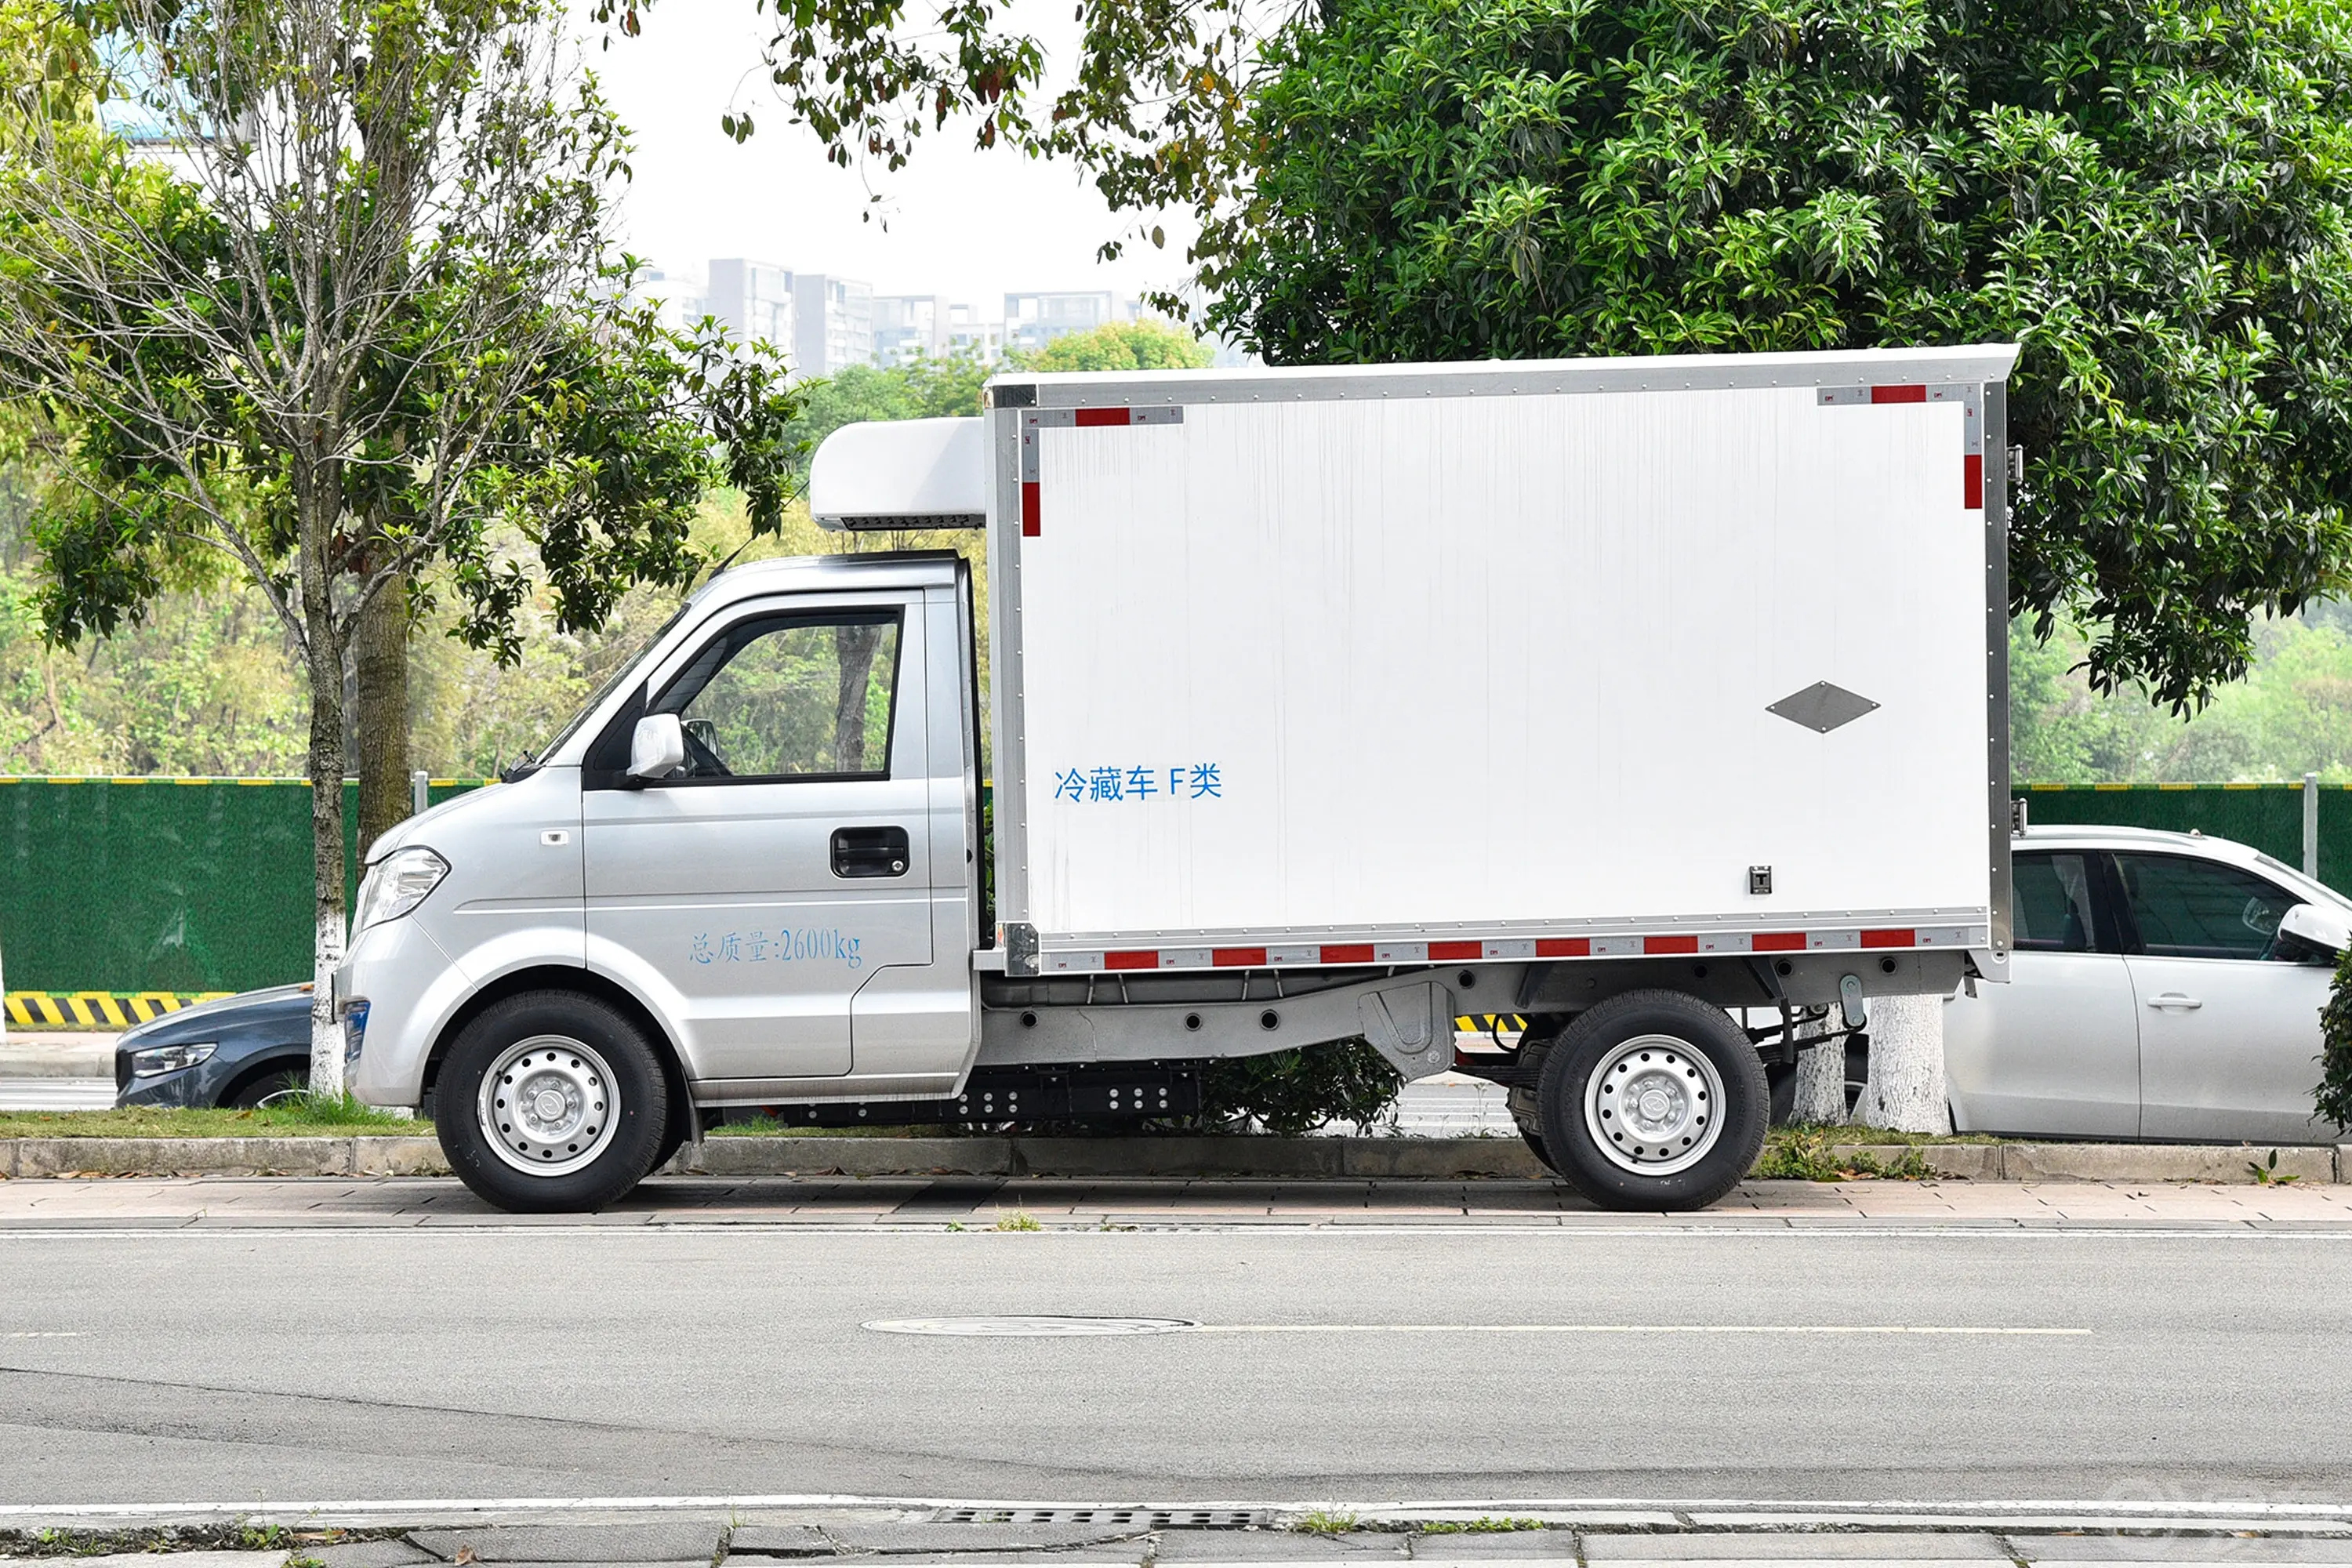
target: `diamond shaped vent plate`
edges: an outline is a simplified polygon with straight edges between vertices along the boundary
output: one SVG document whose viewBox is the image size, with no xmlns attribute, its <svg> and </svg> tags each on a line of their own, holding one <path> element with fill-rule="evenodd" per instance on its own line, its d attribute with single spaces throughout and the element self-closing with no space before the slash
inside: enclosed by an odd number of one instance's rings
<svg viewBox="0 0 2352 1568">
<path fill-rule="evenodd" d="M 1828 733 L 1876 710 L 1881 704 L 1823 680 L 1768 705 L 1768 711 L 1821 733 Z"/>
</svg>

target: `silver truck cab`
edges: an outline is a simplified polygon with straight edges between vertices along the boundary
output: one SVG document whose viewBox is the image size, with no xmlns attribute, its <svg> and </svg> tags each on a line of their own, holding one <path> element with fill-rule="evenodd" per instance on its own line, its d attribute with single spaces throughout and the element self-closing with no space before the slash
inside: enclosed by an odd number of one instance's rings
<svg viewBox="0 0 2352 1568">
<path fill-rule="evenodd" d="M 610 1200 L 667 1161 L 705 1112 L 733 1104 L 939 1099 L 953 1092 L 971 1065 L 981 1037 L 972 953 L 981 944 L 977 717 L 969 567 L 942 553 L 836 556 L 753 564 L 718 575 L 535 761 L 492 785 L 413 817 L 371 847 L 348 958 L 337 974 L 352 1089 L 368 1104 L 415 1108 L 430 1096 L 457 1172 L 492 1201 L 515 1208 L 572 1208 Z"/>
</svg>

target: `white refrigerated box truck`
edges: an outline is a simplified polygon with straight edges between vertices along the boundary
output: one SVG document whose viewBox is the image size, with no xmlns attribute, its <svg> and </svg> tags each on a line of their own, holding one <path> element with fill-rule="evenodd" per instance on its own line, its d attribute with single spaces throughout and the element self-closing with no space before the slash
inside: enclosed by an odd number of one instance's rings
<svg viewBox="0 0 2352 1568">
<path fill-rule="evenodd" d="M 619 1196 L 718 1117 L 755 1106 L 807 1124 L 1156 1121 L 1195 1110 L 1204 1061 L 1363 1038 L 1411 1079 L 1454 1067 L 1457 1015 L 1524 1016 L 1517 1047 L 1469 1068 L 1503 1084 L 1532 1149 L 1601 1204 L 1673 1209 L 1713 1202 L 1753 1163 L 1768 1121 L 1767 1060 L 1792 1060 L 1792 1020 L 1862 1028 L 1870 999 L 2004 978 L 2009 941 L 2004 390 L 2011 346 L 1846 353 L 997 378 L 982 417 L 845 427 L 814 458 L 811 510 L 833 529 L 986 528 L 991 662 L 982 699 L 970 568 L 954 553 L 869 552 L 761 563 L 719 574 L 524 768 L 407 822 L 373 847 L 339 988 L 352 1087 L 369 1103 L 431 1106 L 453 1166 L 489 1200 L 514 1209 L 591 1206 Z"/>
</svg>

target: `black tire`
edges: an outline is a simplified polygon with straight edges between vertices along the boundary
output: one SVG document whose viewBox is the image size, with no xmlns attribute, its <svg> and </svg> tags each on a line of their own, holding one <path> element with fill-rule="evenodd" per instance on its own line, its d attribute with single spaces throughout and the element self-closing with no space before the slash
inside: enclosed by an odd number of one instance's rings
<svg viewBox="0 0 2352 1568">
<path fill-rule="evenodd" d="M 576 1212 L 598 1209 L 625 1196 L 653 1169 L 670 1122 L 668 1083 L 656 1050 L 633 1021 L 601 1000 L 566 991 L 538 991 L 498 1001 L 467 1025 L 449 1051 L 436 1079 L 436 1134 L 454 1171 L 478 1196 L 507 1212 Z M 482 1092 L 494 1068 L 498 1080 Z"/>
<path fill-rule="evenodd" d="M 1542 1138 L 1536 1130 L 1523 1126 L 1519 1129 L 1522 1139 L 1531 1154 L 1548 1170 L 1557 1173 Z"/>
<path fill-rule="evenodd" d="M 1745 1035 L 1721 1009 L 1683 993 L 1647 989 L 1613 996 L 1579 1016 L 1547 1054 L 1540 1082 L 1544 1142 L 1558 1171 L 1588 1199 L 1609 1209 L 1685 1211 L 1706 1207 L 1730 1191 L 1752 1166 L 1761 1149 L 1769 1112 L 1769 1093 L 1762 1060 Z M 1633 1110 L 1621 1119 L 1614 1109 L 1621 1087 L 1654 1120 Z M 1603 1149 L 1596 1127 L 1609 1128 L 1610 1147 Z"/>
<path fill-rule="evenodd" d="M 681 1114 L 672 1114 L 669 1126 L 660 1142 L 647 1174 L 658 1173 L 668 1165 L 687 1142 L 689 1134 L 688 1118 L 695 1113 L 688 1108 Z"/>
<path fill-rule="evenodd" d="M 307 1061 L 299 1065 L 279 1063 L 237 1082 L 219 1102 L 225 1108 L 257 1109 L 306 1093 L 310 1080 Z"/>
</svg>

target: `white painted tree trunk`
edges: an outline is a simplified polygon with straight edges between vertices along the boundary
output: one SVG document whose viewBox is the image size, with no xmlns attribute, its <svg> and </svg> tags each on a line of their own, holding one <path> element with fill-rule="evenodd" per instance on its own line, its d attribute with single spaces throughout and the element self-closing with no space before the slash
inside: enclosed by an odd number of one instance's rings
<svg viewBox="0 0 2352 1568">
<path fill-rule="evenodd" d="M 1881 996 L 1869 999 L 1868 1082 L 1853 1112 L 1853 1123 L 1910 1132 L 1944 1133 L 1951 1130 L 1945 1086 L 1944 1037 L 1944 996 Z"/>
<path fill-rule="evenodd" d="M 310 1092 L 322 1097 L 339 1098 L 346 1089 L 343 1076 L 344 1058 L 341 1031 L 334 1009 L 334 973 L 344 954 L 345 920 L 341 909 L 320 913 L 315 932 L 310 1076 Z"/>
<path fill-rule="evenodd" d="M 1845 1041 L 1842 1037 L 1826 1044 L 1805 1047 L 1798 1054 L 1791 1119 L 1798 1123 L 1825 1126 L 1843 1125 L 1847 1116 L 1845 1091 Z M 1836 1026 L 1832 1016 L 1796 1026 L 1799 1038 L 1820 1037 Z"/>
<path fill-rule="evenodd" d="M 344 1091 L 342 1044 L 335 1009 L 334 973 L 344 954 L 346 942 L 344 813 L 343 686 L 350 627 L 336 616 L 332 561 L 342 509 L 341 465 L 298 471 L 296 488 L 301 531 L 297 554 L 310 689 L 310 774 L 314 879 L 314 963 L 309 1088 L 313 1096 L 339 1100 Z"/>
</svg>

